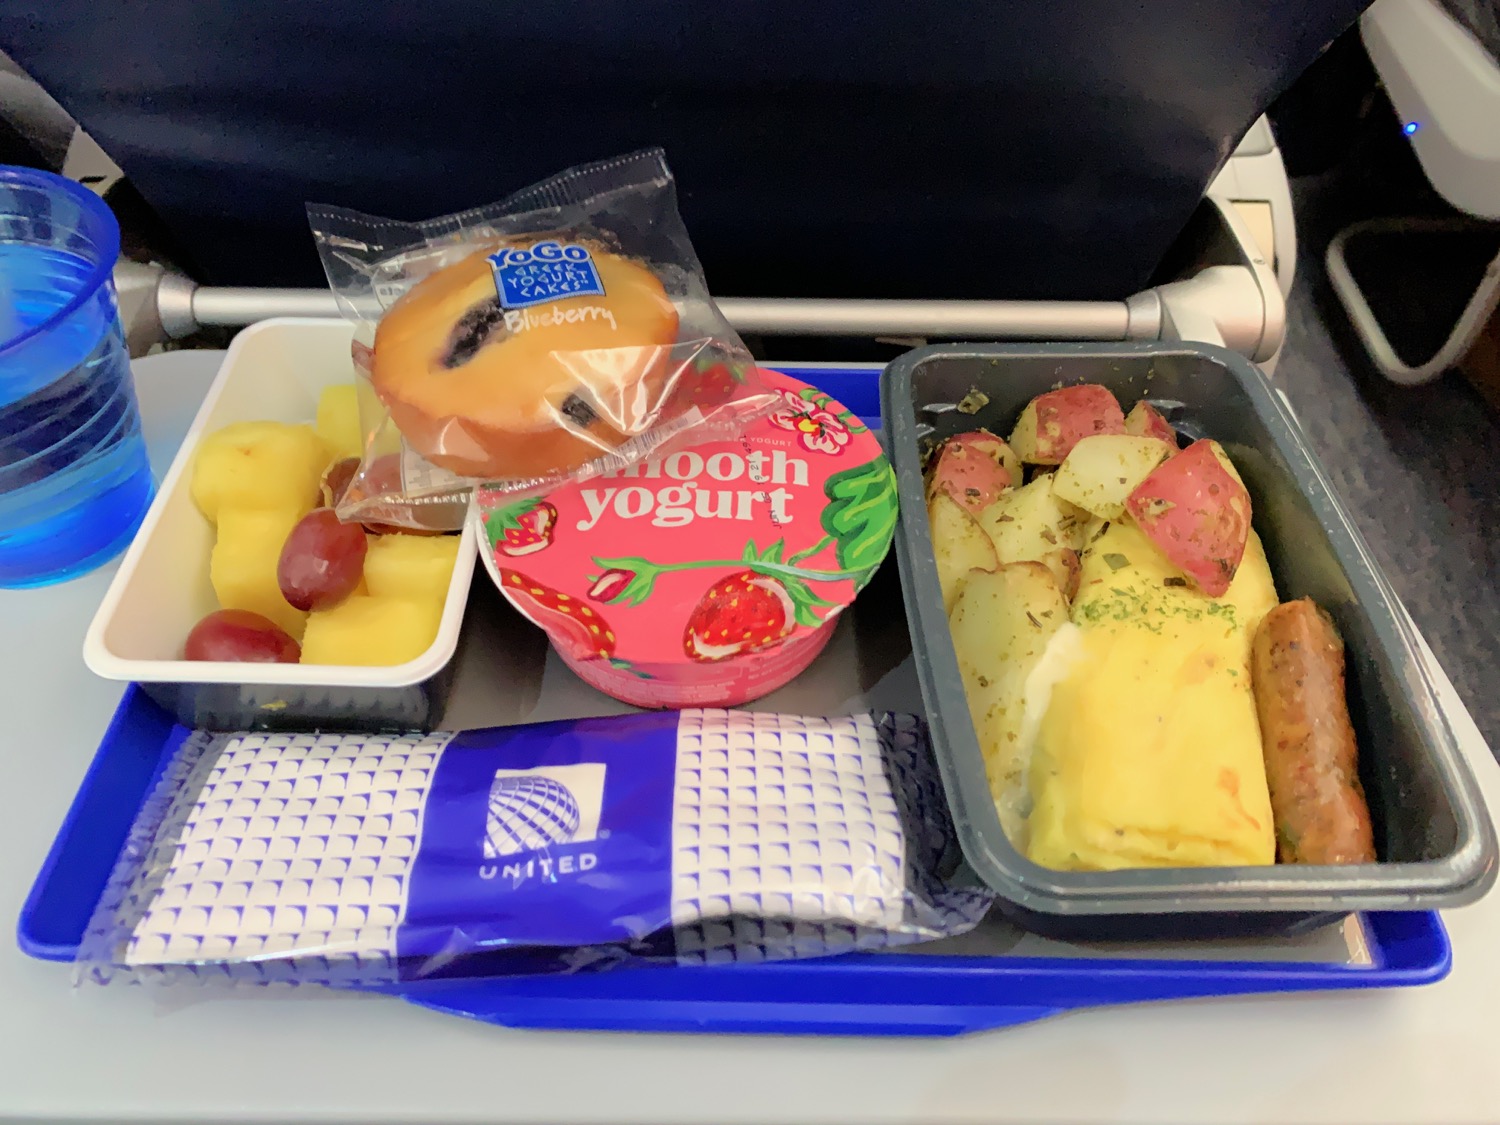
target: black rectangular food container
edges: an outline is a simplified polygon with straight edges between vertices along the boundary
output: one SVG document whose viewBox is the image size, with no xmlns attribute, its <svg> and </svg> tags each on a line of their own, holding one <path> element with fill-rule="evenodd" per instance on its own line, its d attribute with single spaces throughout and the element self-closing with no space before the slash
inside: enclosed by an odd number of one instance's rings
<svg viewBox="0 0 1500 1125">
<path fill-rule="evenodd" d="M 917 349 L 892 362 L 881 376 L 883 417 L 903 515 L 895 538 L 912 642 L 935 748 L 963 852 L 976 876 L 1000 895 L 1002 909 L 1029 929 L 1067 939 L 1102 940 L 1292 932 L 1353 911 L 1443 908 L 1471 903 L 1487 892 L 1496 877 L 1496 838 L 1484 803 L 1418 654 L 1412 626 L 1312 454 L 1294 414 L 1260 371 L 1237 353 L 1197 343 L 1058 345 L 946 345 Z M 1060 386 L 1087 382 L 1105 385 L 1126 408 L 1146 397 L 1188 438 L 1216 438 L 1236 463 L 1252 497 L 1254 525 L 1263 542 L 1281 599 L 1309 596 L 1331 613 L 1346 642 L 1349 705 L 1359 745 L 1361 777 L 1371 809 L 1380 864 L 1347 867 L 1295 866 L 1060 872 L 1032 864 L 1009 843 L 994 807 L 946 619 L 925 511 L 920 444 L 925 440 L 983 427 L 1005 437 L 1030 398 Z"/>
</svg>

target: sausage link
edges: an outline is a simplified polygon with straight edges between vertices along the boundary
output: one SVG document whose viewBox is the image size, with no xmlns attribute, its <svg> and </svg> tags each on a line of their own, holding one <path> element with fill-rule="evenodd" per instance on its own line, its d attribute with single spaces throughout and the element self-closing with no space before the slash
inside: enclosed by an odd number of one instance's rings
<svg viewBox="0 0 1500 1125">
<path fill-rule="evenodd" d="M 1308 597 L 1279 605 L 1263 618 L 1252 645 L 1252 680 L 1261 730 L 1264 756 L 1281 863 L 1352 864 L 1376 862 L 1371 819 L 1357 773 L 1357 748 L 1346 702 L 1343 643 L 1330 617 Z"/>
</svg>

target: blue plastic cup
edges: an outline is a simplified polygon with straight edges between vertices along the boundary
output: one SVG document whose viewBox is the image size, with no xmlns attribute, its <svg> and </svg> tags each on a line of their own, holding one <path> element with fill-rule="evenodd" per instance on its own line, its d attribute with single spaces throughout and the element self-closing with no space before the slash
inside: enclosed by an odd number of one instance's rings
<svg viewBox="0 0 1500 1125">
<path fill-rule="evenodd" d="M 90 571 L 117 555 L 137 531 L 154 491 L 111 274 L 121 245 L 118 223 L 101 198 L 67 179 L 36 170 L 0 165 L 0 587 L 29 587 L 58 581 Z"/>
</svg>

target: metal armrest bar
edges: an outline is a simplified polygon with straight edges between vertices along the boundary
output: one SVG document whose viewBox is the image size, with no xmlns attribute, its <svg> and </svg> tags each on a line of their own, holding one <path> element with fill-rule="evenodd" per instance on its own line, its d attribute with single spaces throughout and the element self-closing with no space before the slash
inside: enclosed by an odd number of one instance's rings
<svg viewBox="0 0 1500 1125">
<path fill-rule="evenodd" d="M 1262 363 L 1278 352 L 1285 330 L 1285 307 L 1274 276 L 1238 215 L 1224 201 L 1208 196 L 1190 228 L 1200 250 L 1179 279 L 1116 301 L 888 300 L 720 297 L 718 304 L 731 324 L 745 335 L 862 338 L 879 337 L 975 340 L 1134 340 L 1189 339 L 1224 345 Z M 275 317 L 335 317 L 341 314 L 332 293 L 319 289 L 232 288 L 207 287 L 157 266 L 121 261 L 115 273 L 122 314 L 133 355 L 164 338 L 182 338 L 205 326 L 236 327 Z"/>
<path fill-rule="evenodd" d="M 944 300 L 863 300 L 771 298 L 719 298 L 718 304 L 734 328 L 744 334 L 810 336 L 902 336 L 1117 340 L 1155 338 L 1161 325 L 1152 302 L 1004 301 Z M 164 326 L 171 335 L 181 335 L 203 326 L 238 326 L 278 316 L 339 316 L 339 310 L 331 293 L 323 290 L 200 287 L 182 292 L 163 291 L 160 306 Z"/>
</svg>

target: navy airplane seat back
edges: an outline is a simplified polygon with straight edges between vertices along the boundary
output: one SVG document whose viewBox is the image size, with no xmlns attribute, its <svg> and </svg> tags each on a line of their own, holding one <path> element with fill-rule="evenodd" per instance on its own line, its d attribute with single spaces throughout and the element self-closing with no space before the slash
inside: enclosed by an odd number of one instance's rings
<svg viewBox="0 0 1500 1125">
<path fill-rule="evenodd" d="M 431 0 L 415 5 L 366 0 L 0 0 L 0 46 L 56 97 L 112 156 L 194 259 L 201 281 L 242 285 L 323 285 L 302 207 L 313 200 L 414 220 L 482 204 L 571 164 L 661 143 L 679 180 L 682 209 L 714 290 L 721 295 L 1092 299 L 1122 297 L 1142 287 L 1248 125 L 1363 9 L 1368 0 L 1012 0 L 1008 2 L 761 0 L 708 4 L 669 0 Z"/>
</svg>

